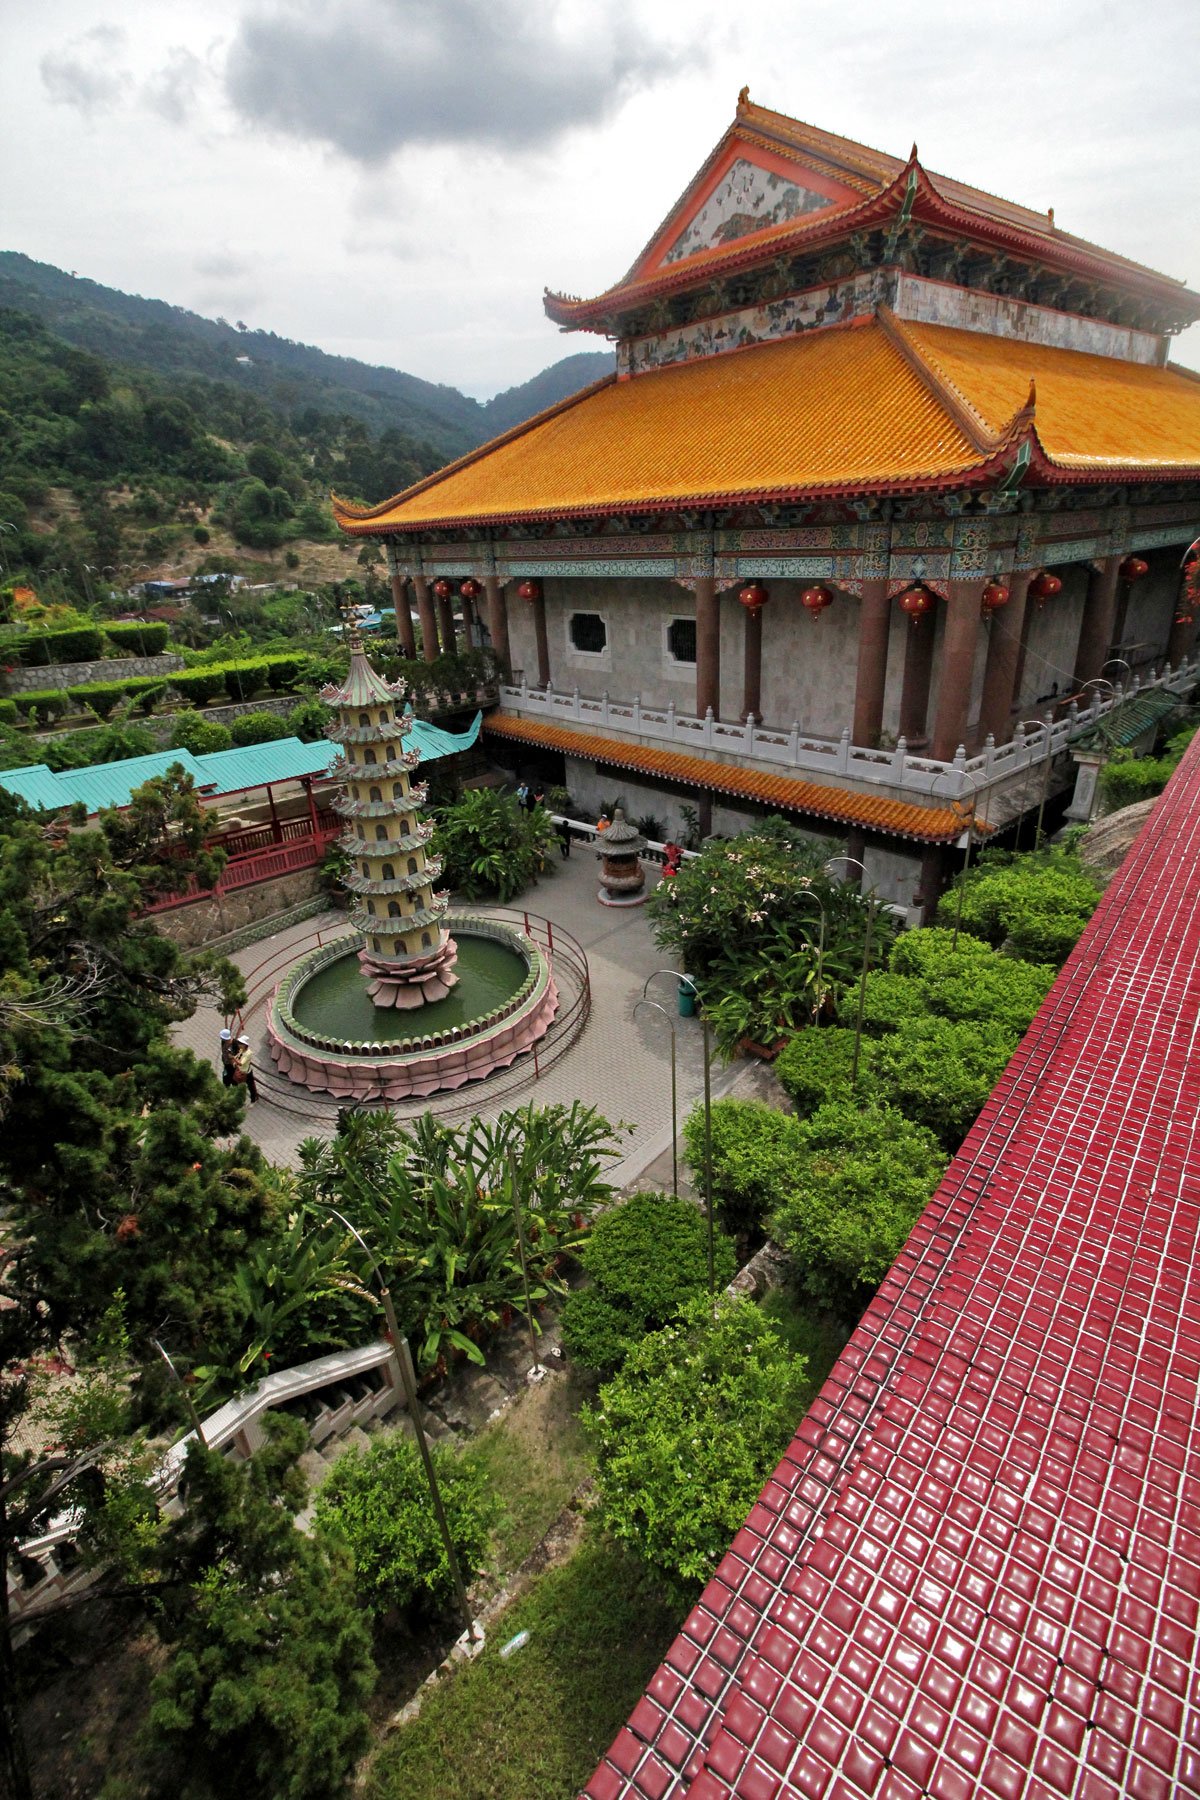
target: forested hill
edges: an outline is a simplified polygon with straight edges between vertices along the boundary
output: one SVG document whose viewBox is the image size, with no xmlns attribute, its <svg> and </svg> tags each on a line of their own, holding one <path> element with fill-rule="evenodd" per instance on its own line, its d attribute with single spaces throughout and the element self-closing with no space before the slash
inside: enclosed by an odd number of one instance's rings
<svg viewBox="0 0 1200 1800">
<path fill-rule="evenodd" d="M 532 379 L 481 404 L 448 385 L 433 384 L 395 369 L 377 367 L 222 320 L 211 320 L 166 302 L 129 295 L 12 252 L 0 252 L 0 305 L 36 315 L 61 339 L 113 362 L 167 376 L 199 376 L 229 382 L 283 413 L 294 427 L 304 431 L 309 413 L 348 416 L 364 422 L 374 433 L 398 432 L 433 448 L 441 460 L 455 456 L 608 373 L 614 364 L 610 352 L 584 352 L 566 358 Z"/>
</svg>

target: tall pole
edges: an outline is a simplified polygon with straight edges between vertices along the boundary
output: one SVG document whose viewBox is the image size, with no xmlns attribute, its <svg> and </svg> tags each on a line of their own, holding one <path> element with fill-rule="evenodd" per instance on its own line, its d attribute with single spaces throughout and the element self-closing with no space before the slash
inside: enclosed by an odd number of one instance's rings
<svg viewBox="0 0 1200 1800">
<path fill-rule="evenodd" d="M 167 1367 L 180 1390 L 183 1400 L 195 1437 L 203 1449 L 207 1450 L 208 1447 L 200 1419 L 190 1392 L 171 1357 L 157 1337 L 151 1340 Z"/>
<path fill-rule="evenodd" d="M 674 1197 L 678 1199 L 678 1161 L 677 1146 L 678 1124 L 676 1032 L 673 1020 L 666 1007 L 656 1001 L 648 999 L 644 996 L 635 1003 L 634 1016 L 642 1005 L 652 1007 L 666 1018 L 670 1034 L 671 1133 L 672 1137 L 672 1190 Z"/>
<path fill-rule="evenodd" d="M 529 1280 L 525 1239 L 518 1189 L 517 1165 L 515 1155 L 510 1154 L 509 1163 L 512 1203 L 516 1229 L 531 1350 L 536 1380 L 540 1380 L 544 1372 L 538 1355 L 537 1340 Z"/>
<path fill-rule="evenodd" d="M 351 1233 L 367 1256 L 377 1282 L 393 1355 L 404 1391 L 408 1413 L 413 1425 L 434 1511 L 466 1634 L 470 1641 L 476 1641 L 476 1628 L 459 1565 L 423 1425 L 409 1346 L 399 1327 L 390 1291 L 377 1261 L 361 1234 L 342 1213 L 331 1207 L 327 1210 Z"/>
<path fill-rule="evenodd" d="M 856 1008 L 855 1036 L 852 1063 L 852 1089 L 857 1090 L 865 1000 L 866 979 L 869 971 L 874 919 L 878 902 L 873 886 L 866 897 L 868 912 Z M 863 878 L 867 879 L 867 871 L 864 864 L 857 858 L 844 855 L 829 859 L 824 866 L 828 872 L 836 862 L 856 866 L 862 871 Z"/>
<path fill-rule="evenodd" d="M 704 1185 L 706 1214 L 709 1287 L 710 1297 L 715 1297 L 715 1246 L 712 1189 L 711 1077 L 710 1028 L 707 1015 L 702 1011 L 704 1078 Z M 652 972 L 643 983 L 642 997 L 645 998 L 648 987 L 657 976 L 668 975 L 679 985 L 686 985 L 697 998 L 698 989 L 693 977 L 672 969 L 661 969 Z"/>
</svg>

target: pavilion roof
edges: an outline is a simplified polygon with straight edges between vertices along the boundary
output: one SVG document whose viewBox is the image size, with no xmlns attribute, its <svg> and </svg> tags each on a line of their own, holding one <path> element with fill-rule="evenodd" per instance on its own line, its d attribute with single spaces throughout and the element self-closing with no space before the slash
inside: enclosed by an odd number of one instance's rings
<svg viewBox="0 0 1200 1800">
<path fill-rule="evenodd" d="M 671 512 L 696 505 L 742 504 L 881 491 L 910 492 L 995 479 L 1026 445 L 1031 472 L 1048 481 L 1077 480 L 1098 472 L 1138 479 L 1200 475 L 1200 380 L 1179 369 L 1150 367 L 948 327 L 900 322 L 883 308 L 876 317 L 656 370 L 624 381 L 611 376 L 521 425 L 381 505 L 365 509 L 334 499 L 337 523 L 355 537 L 641 511 Z"/>
<path fill-rule="evenodd" d="M 751 102 L 742 94 L 731 126 L 626 275 L 610 289 L 588 300 L 546 291 L 545 310 L 558 324 L 606 330 L 617 314 L 765 261 L 807 252 L 887 220 L 898 211 L 963 239 L 1032 256 L 1041 267 L 1056 267 L 1106 284 L 1200 303 L 1180 282 L 1059 229 L 1049 211 L 1039 212 L 945 176 L 931 174 L 920 164 L 915 144 L 907 160 L 859 144 Z M 778 182 L 786 180 L 823 205 L 773 223 L 746 222 L 741 234 L 679 256 L 679 240 L 716 188 L 738 162 L 762 168 Z"/>
<path fill-rule="evenodd" d="M 656 1674 L 585 1789 L 589 1800 L 816 1800 L 997 1797 L 1001 1800 L 1160 1800 L 1200 1792 L 1200 1746 L 1195 1713 L 1199 1579 L 1200 1188 L 1197 1178 L 1200 1061 L 1194 1053 L 1200 991 L 1200 740 L 1188 750 L 988 1102 Z"/>
</svg>

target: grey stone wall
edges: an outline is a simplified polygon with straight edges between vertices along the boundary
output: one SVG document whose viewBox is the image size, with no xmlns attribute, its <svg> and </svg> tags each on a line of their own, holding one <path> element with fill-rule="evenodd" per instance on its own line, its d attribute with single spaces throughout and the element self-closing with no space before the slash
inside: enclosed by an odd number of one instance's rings
<svg viewBox="0 0 1200 1800">
<path fill-rule="evenodd" d="M 247 713 L 266 712 L 285 717 L 299 703 L 296 695 L 205 707 L 201 712 L 204 718 L 229 726 L 235 718 Z M 178 713 L 167 712 L 145 718 L 136 713 L 134 722 L 147 728 L 160 748 L 168 748 Z M 32 735 L 38 742 L 63 735 L 62 728 L 52 728 Z M 72 734 L 72 738 L 81 737 L 85 743 L 89 735 L 102 730 L 102 726 L 81 728 Z"/>
<path fill-rule="evenodd" d="M 154 924 L 160 933 L 187 948 L 199 948 L 298 905 L 321 892 L 318 871 L 314 868 L 296 872 L 154 915 Z"/>
<path fill-rule="evenodd" d="M 4 677 L 4 691 L 12 695 L 97 682 L 117 682 L 142 677 L 167 678 L 187 666 L 182 658 L 169 652 L 152 656 L 115 658 L 84 662 L 53 664 L 31 668 L 17 668 Z"/>
</svg>

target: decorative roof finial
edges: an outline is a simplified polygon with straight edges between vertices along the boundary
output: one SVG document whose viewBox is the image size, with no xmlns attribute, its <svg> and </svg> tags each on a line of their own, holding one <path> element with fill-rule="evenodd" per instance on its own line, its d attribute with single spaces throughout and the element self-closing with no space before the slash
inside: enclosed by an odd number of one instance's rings
<svg viewBox="0 0 1200 1800">
<path fill-rule="evenodd" d="M 1055 213 L 1053 207 L 1049 207 L 1047 213 L 1049 229 L 1055 230 Z"/>
<path fill-rule="evenodd" d="M 354 605 L 343 588 L 338 594 L 338 608 L 343 621 L 343 634 L 352 654 L 363 650 L 364 646 L 359 615 Z"/>
<path fill-rule="evenodd" d="M 747 84 L 741 88 L 738 94 L 737 105 L 739 109 L 749 104 L 749 89 Z"/>
<path fill-rule="evenodd" d="M 918 161 L 918 147 L 915 139 L 911 148 L 909 162 L 914 163 Z"/>
</svg>

